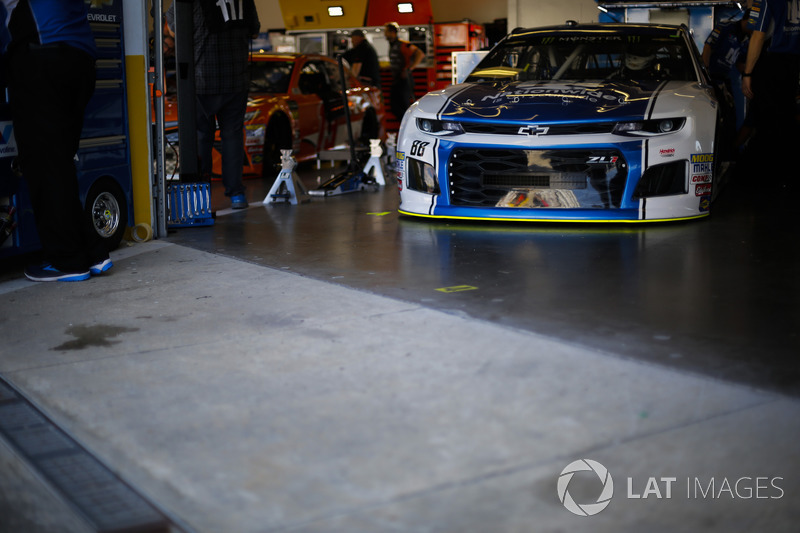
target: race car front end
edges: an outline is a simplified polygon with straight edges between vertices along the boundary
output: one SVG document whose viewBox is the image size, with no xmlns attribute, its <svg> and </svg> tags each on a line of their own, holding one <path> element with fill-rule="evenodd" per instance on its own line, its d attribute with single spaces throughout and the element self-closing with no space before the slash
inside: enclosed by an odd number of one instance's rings
<svg viewBox="0 0 800 533">
<path fill-rule="evenodd" d="M 413 105 L 404 118 L 398 138 L 398 175 L 402 214 L 439 218 L 541 221 L 632 222 L 698 218 L 708 215 L 714 167 L 715 103 L 708 89 L 693 81 L 599 81 L 563 82 L 538 80 L 463 84 L 430 93 Z"/>
</svg>

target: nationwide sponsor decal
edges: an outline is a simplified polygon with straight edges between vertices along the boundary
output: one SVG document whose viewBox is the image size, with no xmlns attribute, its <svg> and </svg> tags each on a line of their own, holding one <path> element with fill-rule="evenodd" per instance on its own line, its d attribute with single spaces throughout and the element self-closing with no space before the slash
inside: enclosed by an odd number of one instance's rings
<svg viewBox="0 0 800 533">
<path fill-rule="evenodd" d="M 700 184 L 696 185 L 695 190 L 695 195 L 698 197 L 707 195 L 711 194 L 712 186 L 709 182 L 705 184 Z"/>
<path fill-rule="evenodd" d="M 608 93 L 601 90 L 596 90 L 578 87 L 563 87 L 545 88 L 538 86 L 533 86 L 529 87 L 520 87 L 513 91 L 501 92 L 484 96 L 481 100 L 482 103 L 488 101 L 494 104 L 499 100 L 505 99 L 517 103 L 524 97 L 537 96 L 550 96 L 573 97 L 588 99 L 591 101 L 605 100 L 621 104 L 627 103 L 622 95 L 614 93 Z"/>
<path fill-rule="evenodd" d="M 702 212 L 708 212 L 710 208 L 710 196 L 704 196 L 700 198 L 699 211 Z"/>
</svg>

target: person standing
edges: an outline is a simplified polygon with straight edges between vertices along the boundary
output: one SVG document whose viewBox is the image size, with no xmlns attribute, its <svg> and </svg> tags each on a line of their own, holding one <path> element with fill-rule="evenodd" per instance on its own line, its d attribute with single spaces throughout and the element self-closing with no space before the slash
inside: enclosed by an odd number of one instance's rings
<svg viewBox="0 0 800 533">
<path fill-rule="evenodd" d="M 780 141 L 790 134 L 794 120 L 796 99 L 800 74 L 800 0 L 754 0 L 748 25 L 752 31 L 743 74 L 742 91 L 750 100 L 757 135 L 769 135 Z"/>
<path fill-rule="evenodd" d="M 725 21 L 716 26 L 706 40 L 702 52 L 702 59 L 709 72 L 716 96 L 722 107 L 723 133 L 726 150 L 734 150 L 747 136 L 747 128 L 740 134 L 740 138 L 736 139 L 737 126 L 744 122 L 746 104 L 740 93 L 741 81 L 740 72 L 744 71 L 744 58 L 747 52 L 749 33 L 747 26 L 751 10 L 745 9 L 740 20 Z"/>
<path fill-rule="evenodd" d="M 212 175 L 212 150 L 217 123 L 219 123 L 222 146 L 222 179 L 226 196 L 230 197 L 232 209 L 242 209 L 248 206 L 242 176 L 244 161 L 244 122 L 250 81 L 248 59 L 250 48 L 250 40 L 258 34 L 260 25 L 254 0 L 241 0 L 234 2 L 211 0 L 198 0 L 193 3 L 194 34 L 193 38 L 197 115 L 197 139 L 201 175 Z M 167 24 L 171 35 L 175 32 L 174 2 L 167 12 Z"/>
<path fill-rule="evenodd" d="M 424 58 L 424 53 L 416 46 L 398 38 L 399 25 L 395 22 L 390 22 L 384 25 L 384 35 L 389 43 L 389 59 L 392 76 L 392 82 L 390 96 L 390 107 L 397 120 L 401 121 L 405 112 L 413 101 L 413 71 L 421 62 Z"/>
<path fill-rule="evenodd" d="M 1 0 L 5 23 L 4 56 L 9 99 L 22 172 L 29 189 L 37 231 L 42 247 L 44 263 L 25 267 L 25 276 L 32 281 L 80 281 L 108 270 L 113 266 L 101 238 L 94 229 L 80 201 L 78 180 L 75 157 L 78 150 L 86 107 L 94 91 L 96 48 L 94 39 L 87 17 L 87 9 L 85 0 Z"/>
<path fill-rule="evenodd" d="M 748 25 L 752 32 L 743 74 L 742 91 L 750 101 L 750 113 L 755 131 L 751 141 L 754 163 L 766 178 L 761 185 L 764 192 L 772 201 L 775 213 L 779 215 L 794 212 L 793 200 L 798 186 L 796 175 L 789 162 L 800 141 L 798 131 L 796 103 L 800 73 L 800 0 L 754 0 Z"/>
<path fill-rule="evenodd" d="M 355 29 L 351 34 L 352 48 L 346 51 L 343 55 L 344 59 L 350 64 L 352 73 L 356 76 L 363 79 L 373 86 L 380 87 L 380 70 L 378 58 L 376 51 L 366 38 L 364 32 L 359 29 Z"/>
</svg>

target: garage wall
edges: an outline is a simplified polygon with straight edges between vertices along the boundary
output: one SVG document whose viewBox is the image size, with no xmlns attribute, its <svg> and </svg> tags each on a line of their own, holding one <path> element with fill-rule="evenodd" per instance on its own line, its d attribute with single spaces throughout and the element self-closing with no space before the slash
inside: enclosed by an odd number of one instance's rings
<svg viewBox="0 0 800 533">
<path fill-rule="evenodd" d="M 479 23 L 487 23 L 502 18 L 508 18 L 508 27 L 560 24 L 569 19 L 585 22 L 597 22 L 598 11 L 594 0 L 560 0 L 556 2 L 549 0 L 504 0 L 498 1 L 476 0 L 430 0 L 436 23 L 462 20 L 466 18 Z M 263 29 L 281 29 L 284 25 L 278 0 L 255 0 Z"/>
<path fill-rule="evenodd" d="M 507 18 L 507 7 L 505 1 L 469 0 L 431 0 L 431 6 L 434 16 L 435 22 L 452 22 L 467 19 L 477 23 L 490 23 L 497 19 Z"/>
<path fill-rule="evenodd" d="M 516 27 L 529 27 L 562 24 L 567 20 L 575 20 L 582 23 L 597 22 L 598 16 L 597 3 L 593 0 L 560 0 L 556 2 L 549 0 L 507 0 L 508 26 L 510 30 Z"/>
</svg>

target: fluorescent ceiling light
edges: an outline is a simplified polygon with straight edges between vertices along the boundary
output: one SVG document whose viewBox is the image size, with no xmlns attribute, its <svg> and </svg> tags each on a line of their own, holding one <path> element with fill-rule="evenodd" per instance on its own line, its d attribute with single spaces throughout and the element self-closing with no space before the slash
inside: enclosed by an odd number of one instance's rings
<svg viewBox="0 0 800 533">
<path fill-rule="evenodd" d="M 340 17 L 344 15 L 343 7 L 341 6 L 330 6 L 326 9 L 328 9 L 328 15 L 332 17 Z"/>
<path fill-rule="evenodd" d="M 397 8 L 399 13 L 413 13 L 414 9 L 413 8 L 413 4 L 410 2 L 406 2 L 402 3 L 397 3 Z"/>
</svg>

